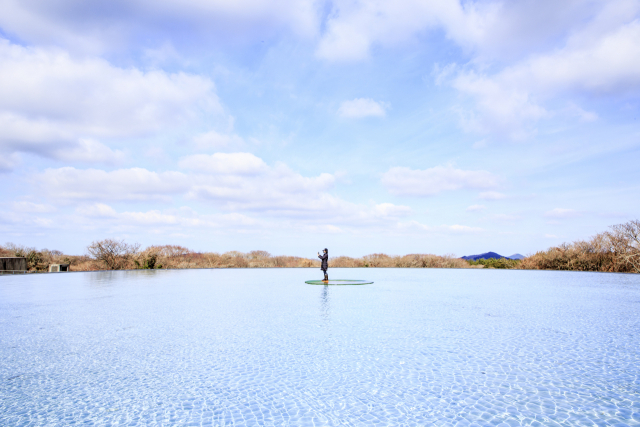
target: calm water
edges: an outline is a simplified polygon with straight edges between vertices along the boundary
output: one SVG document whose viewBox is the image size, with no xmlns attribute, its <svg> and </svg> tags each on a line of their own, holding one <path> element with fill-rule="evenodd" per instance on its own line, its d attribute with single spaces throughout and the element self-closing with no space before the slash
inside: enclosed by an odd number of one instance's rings
<svg viewBox="0 0 640 427">
<path fill-rule="evenodd" d="M 331 278 L 372 279 L 375 284 L 362 286 L 311 286 L 303 281 L 322 276 L 316 269 L 255 269 L 75 273 L 0 277 L 0 426 L 135 425 L 393 425 L 502 425 L 572 426 L 640 425 L 640 275 L 482 270 L 398 269 L 332 269 Z"/>
</svg>

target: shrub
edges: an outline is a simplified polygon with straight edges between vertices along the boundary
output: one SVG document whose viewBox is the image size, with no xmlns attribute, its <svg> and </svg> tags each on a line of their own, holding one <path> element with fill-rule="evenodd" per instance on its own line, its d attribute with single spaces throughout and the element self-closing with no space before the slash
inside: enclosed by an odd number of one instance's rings
<svg viewBox="0 0 640 427">
<path fill-rule="evenodd" d="M 440 256 L 429 254 L 412 254 L 401 256 L 391 256 L 379 253 L 364 256 L 361 258 L 352 258 L 344 256 L 329 259 L 329 267 L 343 267 L 347 268 L 362 267 L 378 267 L 391 268 L 395 267 L 404 268 L 469 268 L 469 264 L 463 260 L 450 255 Z"/>
<path fill-rule="evenodd" d="M 521 262 L 520 260 L 516 260 L 508 259 L 503 257 L 499 259 L 494 258 L 473 260 L 467 260 L 467 264 L 474 266 L 482 266 L 487 268 L 508 269 L 518 268 Z"/>
<path fill-rule="evenodd" d="M 587 240 L 581 240 L 570 243 L 565 243 L 537 253 L 522 260 L 518 268 L 533 269 L 616 272 L 640 272 L 640 223 L 637 219 L 628 223 L 611 226 L 611 231 L 598 234 Z"/>
<path fill-rule="evenodd" d="M 105 239 L 100 241 L 95 241 L 87 247 L 88 254 L 94 259 L 104 264 L 106 268 L 110 270 L 125 269 L 130 266 L 130 265 L 138 251 L 140 246 L 139 244 L 128 244 L 123 241 L 125 240 Z"/>
<path fill-rule="evenodd" d="M 613 251 L 616 255 L 618 262 L 626 268 L 640 274 L 640 221 L 634 220 L 623 224 L 615 225 L 611 227 L 613 230 L 609 239 Z"/>
</svg>

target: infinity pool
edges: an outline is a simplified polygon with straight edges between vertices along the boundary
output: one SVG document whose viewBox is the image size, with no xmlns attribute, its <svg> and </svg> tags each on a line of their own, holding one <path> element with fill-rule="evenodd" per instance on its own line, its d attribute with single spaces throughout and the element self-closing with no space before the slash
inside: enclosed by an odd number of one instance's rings
<svg viewBox="0 0 640 427">
<path fill-rule="evenodd" d="M 373 284 L 361 286 L 311 286 L 303 281 L 322 276 L 316 269 L 234 269 L 222 270 L 150 271 L 74 273 L 0 277 L 0 426 L 137 425 L 420 426 L 508 425 L 569 426 L 640 425 L 640 275 L 525 271 L 423 269 L 330 269 L 331 278 L 374 280 Z"/>
</svg>

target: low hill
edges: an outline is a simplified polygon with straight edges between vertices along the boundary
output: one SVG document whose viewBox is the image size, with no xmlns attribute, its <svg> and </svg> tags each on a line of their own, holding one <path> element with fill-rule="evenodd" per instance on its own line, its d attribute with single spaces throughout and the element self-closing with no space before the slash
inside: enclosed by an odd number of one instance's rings
<svg viewBox="0 0 640 427">
<path fill-rule="evenodd" d="M 481 254 L 465 256 L 461 257 L 463 259 L 472 261 L 476 261 L 480 259 L 492 259 L 490 258 L 498 259 L 503 258 L 516 259 L 514 258 L 508 257 L 500 255 L 494 252 L 489 252 Z M 516 258 L 519 259 L 521 258 Z"/>
<path fill-rule="evenodd" d="M 526 257 L 520 254 L 516 253 L 508 257 L 510 259 L 516 260 L 520 260 L 525 258 Z"/>
</svg>

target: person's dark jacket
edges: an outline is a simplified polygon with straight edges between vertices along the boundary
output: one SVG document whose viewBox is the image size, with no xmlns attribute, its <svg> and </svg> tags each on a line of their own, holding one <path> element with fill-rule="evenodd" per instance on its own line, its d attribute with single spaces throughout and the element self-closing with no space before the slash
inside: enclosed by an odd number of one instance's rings
<svg viewBox="0 0 640 427">
<path fill-rule="evenodd" d="M 322 255 L 318 255 L 318 259 L 319 258 L 322 260 L 321 265 L 321 270 L 327 270 L 328 268 L 328 253 L 323 253 Z"/>
</svg>

